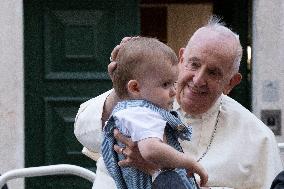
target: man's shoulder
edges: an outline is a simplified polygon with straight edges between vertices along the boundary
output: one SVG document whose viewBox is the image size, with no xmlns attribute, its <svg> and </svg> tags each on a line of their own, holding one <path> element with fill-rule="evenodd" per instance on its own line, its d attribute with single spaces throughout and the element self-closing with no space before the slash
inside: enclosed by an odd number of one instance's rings
<svg viewBox="0 0 284 189">
<path fill-rule="evenodd" d="M 95 128 L 101 128 L 101 120 L 103 109 L 104 102 L 107 97 L 111 92 L 111 90 L 110 90 L 81 104 L 79 109 L 75 118 L 74 128 L 75 134 L 77 133 L 86 132 L 86 130 L 92 130 Z"/>
<path fill-rule="evenodd" d="M 113 89 L 110 90 L 105 92 L 96 97 L 90 99 L 86 101 L 80 105 L 80 108 L 84 108 L 83 109 L 90 105 L 96 106 L 96 105 L 100 103 L 104 103 L 105 100 L 109 95 L 112 91 Z"/>
<path fill-rule="evenodd" d="M 258 118 L 251 112 L 243 106 L 238 102 L 230 97 L 225 95 L 222 96 L 224 106 L 223 109 L 227 116 L 232 118 L 230 119 L 234 120 L 235 124 L 239 123 L 238 126 L 239 128 L 240 124 L 242 126 L 248 131 L 250 130 L 257 133 L 262 134 L 266 136 L 269 135 L 269 136 L 273 135 L 272 131 Z"/>
<path fill-rule="evenodd" d="M 231 114 L 236 115 L 243 117 L 243 116 L 248 117 L 255 118 L 257 119 L 253 113 L 251 112 L 238 102 L 232 98 L 226 95 L 222 95 L 222 102 L 224 110 Z"/>
</svg>

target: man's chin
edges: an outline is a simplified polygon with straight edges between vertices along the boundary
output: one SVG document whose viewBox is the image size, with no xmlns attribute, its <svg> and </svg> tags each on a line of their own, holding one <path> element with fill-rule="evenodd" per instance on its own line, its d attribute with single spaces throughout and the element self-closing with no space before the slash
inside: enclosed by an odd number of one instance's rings
<svg viewBox="0 0 284 189">
<path fill-rule="evenodd" d="M 201 96 L 195 95 L 188 95 L 186 96 L 182 96 L 180 99 L 180 104 L 184 111 L 188 112 L 203 112 L 200 110 L 204 108 L 208 105 L 207 101 L 207 98 L 202 95 Z"/>
<path fill-rule="evenodd" d="M 197 93 L 190 90 L 187 91 L 183 93 L 183 98 L 186 99 L 190 100 L 191 101 L 205 101 L 203 100 L 207 99 L 207 93 Z"/>
<path fill-rule="evenodd" d="M 194 115 L 198 115 L 203 113 L 206 112 L 206 108 L 207 108 L 206 104 L 202 103 L 198 103 L 190 101 L 185 102 L 184 100 L 182 103 L 181 101 L 181 107 L 185 113 L 186 112 L 187 114 Z"/>
</svg>

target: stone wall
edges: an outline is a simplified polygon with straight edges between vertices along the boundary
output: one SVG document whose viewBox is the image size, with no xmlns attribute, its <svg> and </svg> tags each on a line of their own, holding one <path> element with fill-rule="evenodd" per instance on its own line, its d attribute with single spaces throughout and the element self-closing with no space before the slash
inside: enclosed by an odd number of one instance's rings
<svg viewBox="0 0 284 189">
<path fill-rule="evenodd" d="M 23 74 L 23 15 L 22 0 L 1 0 L 0 3 L 0 67 L 0 141 L 0 173 L 13 169 L 24 167 L 24 96 L 23 81 L 24 83 Z M 8 183 L 9 188 L 18 189 L 23 188 L 23 179 L 15 179 Z"/>
</svg>

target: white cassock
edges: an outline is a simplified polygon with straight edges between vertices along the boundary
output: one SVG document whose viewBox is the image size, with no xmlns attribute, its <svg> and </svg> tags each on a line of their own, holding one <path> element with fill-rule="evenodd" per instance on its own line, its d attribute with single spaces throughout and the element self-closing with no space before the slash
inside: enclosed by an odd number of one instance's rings
<svg viewBox="0 0 284 189">
<path fill-rule="evenodd" d="M 174 108 L 179 114 L 184 123 L 190 124 L 193 129 L 192 141 L 181 142 L 184 152 L 189 154 L 197 159 L 203 157 L 200 161 L 207 171 L 209 176 L 208 186 L 220 188 L 225 187 L 237 189 L 269 189 L 274 177 L 283 169 L 276 140 L 271 130 L 250 112 L 237 102 L 226 95 L 222 95 L 217 101 L 214 106 L 205 113 L 198 116 L 192 116 L 188 115 L 182 111 L 177 103 L 174 104 Z M 94 159 L 97 159 L 97 175 L 92 189 L 111 189 L 115 188 L 114 182 L 108 174 L 100 155 L 100 146 L 102 139 L 102 125 L 101 118 L 104 102 L 110 91 L 105 93 L 82 104 L 76 117 L 74 133 L 83 146 L 96 153 Z"/>
</svg>

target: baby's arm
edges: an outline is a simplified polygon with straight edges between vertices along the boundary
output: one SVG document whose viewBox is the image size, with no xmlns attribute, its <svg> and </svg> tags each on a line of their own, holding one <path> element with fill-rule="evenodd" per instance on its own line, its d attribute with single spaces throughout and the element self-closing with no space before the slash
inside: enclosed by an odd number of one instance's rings
<svg viewBox="0 0 284 189">
<path fill-rule="evenodd" d="M 208 179 L 208 177 L 207 173 L 200 163 L 199 163 L 191 157 L 190 156 L 180 152 L 176 150 L 170 146 L 162 142 L 160 139 L 156 138 L 148 138 L 138 142 L 138 147 L 143 158 L 148 161 L 152 162 L 156 164 L 160 167 L 163 168 L 184 168 L 188 170 L 188 172 L 192 172 L 196 173 L 200 176 L 201 180 L 201 186 L 205 185 Z"/>
</svg>

